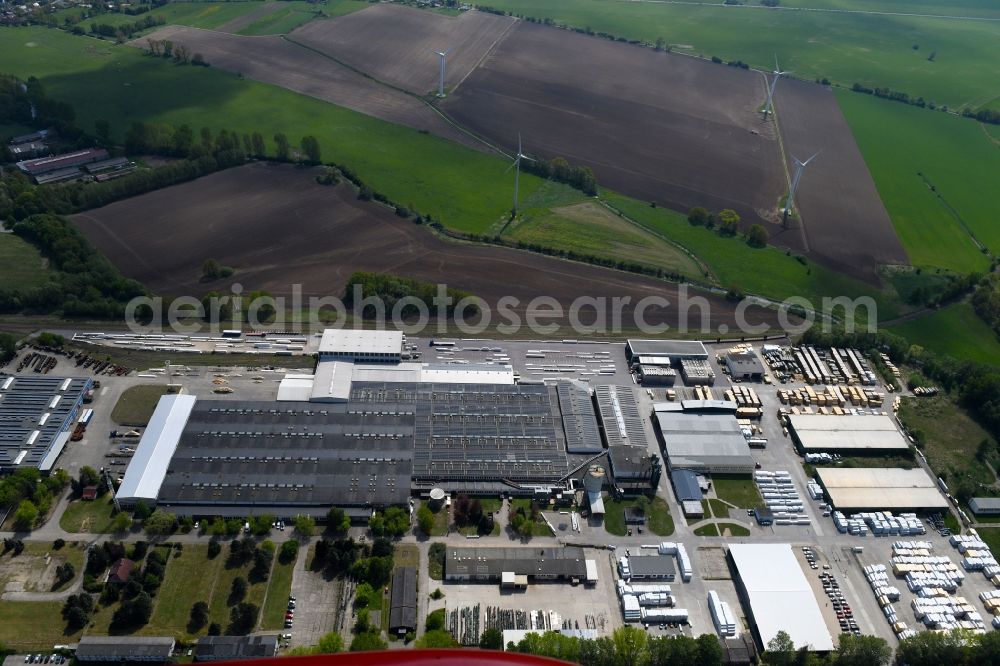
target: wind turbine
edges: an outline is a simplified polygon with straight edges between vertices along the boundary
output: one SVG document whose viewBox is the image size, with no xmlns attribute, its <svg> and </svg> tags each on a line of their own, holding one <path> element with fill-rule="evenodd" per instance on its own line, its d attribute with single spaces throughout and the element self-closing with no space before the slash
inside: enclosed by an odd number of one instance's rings
<svg viewBox="0 0 1000 666">
<path fill-rule="evenodd" d="M 788 216 L 794 205 L 794 197 L 805 167 L 820 154 L 818 152 L 803 162 L 797 158 L 792 156 L 796 166 L 788 196 L 785 204 L 783 218 L 783 223 L 787 223 Z"/>
<path fill-rule="evenodd" d="M 778 80 L 782 75 L 790 73 L 789 71 L 781 71 L 778 62 L 776 54 L 775 56 L 775 64 L 774 77 L 769 87 L 766 103 L 763 111 L 765 119 L 767 118 L 768 114 L 773 113 L 773 109 L 772 105 L 773 101 L 773 95 L 775 91 Z"/>
<path fill-rule="evenodd" d="M 515 185 L 513 201 L 512 218 L 516 216 L 519 198 L 519 175 L 520 163 L 522 159 L 530 161 L 536 161 L 522 153 L 521 137 L 519 132 L 518 137 L 518 148 L 517 153 L 510 167 L 508 167 L 507 172 L 511 168 L 515 168 Z"/>
<path fill-rule="evenodd" d="M 450 48 L 443 51 L 433 51 L 439 56 L 440 60 L 439 84 L 437 96 L 440 97 L 445 97 L 444 91 L 446 67 L 446 58 L 451 49 Z"/>
</svg>

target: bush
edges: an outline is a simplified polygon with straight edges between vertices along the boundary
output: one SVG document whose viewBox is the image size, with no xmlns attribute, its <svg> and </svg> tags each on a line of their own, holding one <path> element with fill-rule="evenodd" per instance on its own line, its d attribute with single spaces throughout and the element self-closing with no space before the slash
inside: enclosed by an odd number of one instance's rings
<svg viewBox="0 0 1000 666">
<path fill-rule="evenodd" d="M 279 552 L 278 558 L 280 563 L 285 564 L 292 562 L 297 558 L 299 546 L 299 541 L 292 539 L 283 543 Z"/>
<path fill-rule="evenodd" d="M 213 538 L 209 543 L 207 549 L 207 555 L 209 559 L 214 559 L 221 551 L 221 545 L 219 541 Z"/>
<path fill-rule="evenodd" d="M 439 609 L 430 613 L 427 617 L 425 623 L 425 631 L 428 632 L 445 629 L 445 609 Z"/>
</svg>

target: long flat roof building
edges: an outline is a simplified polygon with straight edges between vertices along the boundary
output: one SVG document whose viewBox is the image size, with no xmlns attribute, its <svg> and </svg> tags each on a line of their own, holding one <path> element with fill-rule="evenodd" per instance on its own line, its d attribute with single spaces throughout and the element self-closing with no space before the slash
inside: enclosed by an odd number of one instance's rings
<svg viewBox="0 0 1000 666">
<path fill-rule="evenodd" d="M 779 631 L 786 631 L 796 647 L 808 646 L 811 651 L 832 651 L 834 644 L 817 599 L 790 544 L 730 544 L 728 556 L 737 573 L 734 581 L 758 647 L 763 650 Z"/>
<path fill-rule="evenodd" d="M 391 596 L 388 629 L 392 631 L 403 633 L 416 630 L 417 624 L 417 576 L 415 567 L 400 567 L 395 570 L 392 580 Z"/>
<path fill-rule="evenodd" d="M 277 654 L 278 642 L 278 636 L 273 635 L 239 636 L 209 636 L 199 637 L 194 652 L 195 661 L 212 661 L 265 658 L 273 658 Z"/>
<path fill-rule="evenodd" d="M 447 548 L 445 562 L 445 580 L 499 581 L 503 573 L 511 573 L 541 580 L 550 579 L 577 579 L 585 582 L 593 569 L 593 563 L 589 568 L 582 548 L 573 546 L 540 548 L 530 547 L 490 547 L 482 548 L 452 547 Z"/>
<path fill-rule="evenodd" d="M 0 375 L 0 471 L 9 472 L 24 467 L 34 467 L 44 471 L 51 470 L 70 436 L 70 426 L 77 418 L 87 392 L 93 385 L 92 379 L 45 376 L 18 376 Z"/>
<path fill-rule="evenodd" d="M 568 453 L 601 453 L 603 446 L 594 406 L 588 389 L 571 382 L 560 382 L 556 388 L 566 446 Z"/>
<path fill-rule="evenodd" d="M 937 487 L 936 482 L 921 468 L 908 469 L 894 468 L 853 468 L 817 467 L 817 474 L 820 483 L 836 509 L 847 512 L 867 510 L 914 511 L 948 509 L 948 503 Z"/>
<path fill-rule="evenodd" d="M 708 352 L 703 343 L 699 341 L 679 340 L 633 339 L 628 339 L 626 345 L 626 358 L 631 361 L 633 357 L 650 355 L 654 356 L 669 357 L 676 362 L 685 359 L 708 359 Z"/>
<path fill-rule="evenodd" d="M 643 418 L 640 413 L 632 386 L 600 385 L 595 387 L 595 394 L 600 422 L 607 442 L 609 446 L 636 446 L 646 450 L 648 443 Z"/>
<path fill-rule="evenodd" d="M 141 501 L 151 505 L 156 502 L 173 456 L 197 400 L 194 395 L 166 395 L 161 398 L 130 461 L 122 482 L 116 494 L 116 501 L 129 506 Z"/>
<path fill-rule="evenodd" d="M 85 635 L 80 637 L 76 653 L 76 660 L 84 662 L 142 662 L 161 663 L 169 661 L 175 646 L 175 640 L 171 637 L 100 636 Z"/>
<path fill-rule="evenodd" d="M 724 474 L 751 474 L 754 468 L 754 460 L 747 442 L 735 417 L 731 415 L 701 414 L 669 412 L 656 412 L 655 416 L 662 439 L 664 449 L 670 468 L 685 469 L 701 472 Z"/>
<path fill-rule="evenodd" d="M 17 162 L 17 167 L 23 172 L 31 176 L 35 176 L 65 168 L 78 167 L 82 165 L 108 159 L 109 153 L 104 149 L 89 148 L 70 153 L 66 153 L 47 157 Z"/>
<path fill-rule="evenodd" d="M 849 452 L 868 453 L 890 453 L 910 450 L 909 444 L 890 417 L 882 415 L 852 415 L 848 416 L 813 414 L 792 414 L 788 416 L 789 432 L 795 444 L 801 452 L 818 452 L 841 453 Z"/>
</svg>

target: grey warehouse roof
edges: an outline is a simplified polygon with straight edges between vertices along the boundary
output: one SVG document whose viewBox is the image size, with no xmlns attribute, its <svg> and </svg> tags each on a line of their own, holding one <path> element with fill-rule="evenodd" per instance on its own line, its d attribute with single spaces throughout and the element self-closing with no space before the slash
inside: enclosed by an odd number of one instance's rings
<svg viewBox="0 0 1000 666">
<path fill-rule="evenodd" d="M 90 635 L 85 635 L 80 637 L 76 653 L 78 659 L 87 660 L 99 660 L 103 659 L 120 660 L 134 659 L 148 661 L 158 657 L 165 661 L 169 659 L 176 641 L 171 637 L 98 636 Z"/>
<path fill-rule="evenodd" d="M 664 447 L 671 467 L 720 472 L 728 472 L 741 470 L 752 471 L 754 462 L 749 446 L 735 417 L 730 415 L 696 414 L 669 412 L 657 412 L 656 417 L 664 442 Z"/>
<path fill-rule="evenodd" d="M 825 451 L 832 452 L 852 450 L 909 450 L 909 444 L 890 417 L 881 415 L 847 415 L 793 414 L 788 416 L 791 431 L 799 446 L 805 451 Z"/>
<path fill-rule="evenodd" d="M 219 660 L 242 659 L 265 658 L 274 657 L 277 651 L 278 640 L 276 635 L 259 635 L 255 636 L 205 636 L 198 639 L 195 649 L 195 660 Z"/>
<path fill-rule="evenodd" d="M 11 470 L 21 467 L 36 467 L 44 471 L 51 468 L 69 437 L 69 427 L 76 418 L 85 393 L 92 385 L 90 378 L 72 378 L 49 376 L 16 376 L 0 375 L 0 469 Z"/>
<path fill-rule="evenodd" d="M 540 576 L 586 577 L 586 562 L 582 548 L 569 546 L 561 548 L 527 548 L 523 547 L 493 548 L 447 548 L 445 570 L 446 577 L 463 576 L 486 576 L 499 578 L 502 572 L 512 572 L 516 575 Z"/>
<path fill-rule="evenodd" d="M 948 507 L 948 503 L 931 477 L 921 468 L 908 469 L 894 468 L 847 468 L 819 467 L 816 472 L 820 482 L 836 508 L 843 511 L 860 510 L 917 510 L 944 509 Z"/>
<path fill-rule="evenodd" d="M 557 393 L 567 451 L 571 453 L 600 453 L 603 448 L 593 403 L 588 390 L 580 387 L 570 382 L 560 382 L 557 387 Z"/>
<path fill-rule="evenodd" d="M 632 575 L 640 577 L 649 576 L 666 576 L 675 575 L 676 571 L 673 557 L 662 555 L 648 555 L 644 556 L 630 556 L 628 559 L 629 567 Z"/>
<path fill-rule="evenodd" d="M 391 600 L 389 619 L 389 629 L 395 629 L 402 628 L 415 629 L 417 625 L 417 582 L 416 569 L 412 567 L 402 567 L 395 570 L 392 581 Z"/>
<path fill-rule="evenodd" d="M 642 416 L 641 417 L 632 387 L 624 386 L 602 385 L 595 387 L 595 392 L 599 414 L 609 446 L 631 445 L 646 448 L 648 444 Z"/>
<path fill-rule="evenodd" d="M 403 336 L 401 331 L 377 330 L 325 329 L 322 335 L 318 350 L 320 355 L 334 354 L 351 356 L 356 355 L 400 355 L 402 350 Z"/>
<path fill-rule="evenodd" d="M 685 358 L 708 358 L 708 353 L 703 343 L 696 341 L 678 340 L 630 339 L 626 343 L 629 356 L 640 355 L 666 356 L 678 359 Z"/>
</svg>

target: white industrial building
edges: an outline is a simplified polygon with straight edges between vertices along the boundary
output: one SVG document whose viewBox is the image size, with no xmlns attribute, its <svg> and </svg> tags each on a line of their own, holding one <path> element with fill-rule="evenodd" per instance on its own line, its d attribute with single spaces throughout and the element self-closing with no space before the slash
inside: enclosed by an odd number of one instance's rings
<svg viewBox="0 0 1000 666">
<path fill-rule="evenodd" d="M 779 631 L 786 631 L 796 647 L 808 646 L 811 651 L 833 651 L 834 643 L 815 595 L 790 544 L 730 544 L 729 557 L 737 573 L 735 583 L 759 648 L 764 649 Z"/>
<path fill-rule="evenodd" d="M 184 429 L 197 400 L 194 395 L 166 395 L 160 399 L 126 471 L 123 481 L 116 494 L 116 500 L 125 506 L 132 506 L 141 500 L 150 505 L 155 504 L 161 486 Z"/>
<path fill-rule="evenodd" d="M 703 343 L 699 341 L 681 340 L 633 339 L 628 339 L 626 343 L 626 358 L 631 362 L 638 362 L 638 357 L 652 356 L 661 357 L 667 357 L 676 363 L 682 360 L 696 359 L 709 360 L 708 352 Z"/>
<path fill-rule="evenodd" d="M 871 510 L 906 511 L 943 510 L 948 509 L 948 502 L 939 490 L 934 480 L 921 468 L 908 469 L 896 468 L 835 468 L 821 467 L 816 469 L 819 481 L 835 508 L 844 512 Z"/>
<path fill-rule="evenodd" d="M 400 331 L 381 330 L 325 329 L 319 344 L 318 353 L 321 360 L 333 359 L 344 360 L 352 360 L 381 363 L 399 363 L 402 359 L 404 336 Z"/>
<path fill-rule="evenodd" d="M 315 374 L 288 374 L 279 383 L 277 401 L 348 402 L 353 382 L 460 384 L 514 385 L 514 372 L 512 366 L 496 364 L 463 364 L 403 362 L 392 364 L 364 364 L 346 360 L 321 360 L 317 365 Z"/>
<path fill-rule="evenodd" d="M 747 441 L 743 434 L 735 416 L 722 414 L 699 414 L 668 412 L 656 412 L 655 416 L 666 456 L 672 469 L 687 469 L 699 472 L 723 474 L 749 474 L 753 472 L 755 463 Z"/>
<path fill-rule="evenodd" d="M 866 453 L 890 453 L 910 450 L 909 443 L 889 416 L 876 414 L 843 416 L 839 415 L 807 414 L 792 414 L 788 417 L 789 431 L 795 444 L 803 452 L 818 452 L 841 453 L 853 452 Z"/>
</svg>

